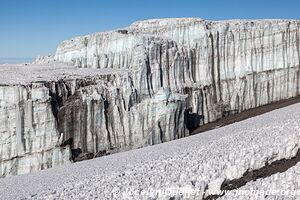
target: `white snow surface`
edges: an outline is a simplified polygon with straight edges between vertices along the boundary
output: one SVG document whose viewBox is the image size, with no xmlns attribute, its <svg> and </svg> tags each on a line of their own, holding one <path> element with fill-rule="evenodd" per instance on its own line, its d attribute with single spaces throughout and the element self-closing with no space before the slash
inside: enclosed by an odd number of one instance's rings
<svg viewBox="0 0 300 200">
<path fill-rule="evenodd" d="M 222 182 L 226 179 L 240 178 L 248 170 L 262 168 L 266 163 L 281 159 L 294 157 L 299 148 L 300 140 L 300 104 L 295 104 L 290 106 L 220 128 L 178 140 L 148 147 L 120 153 L 95 159 L 42 171 L 35 173 L 0 179 L 0 199 L 19 199 L 24 198 L 37 199 L 147 199 L 151 197 L 155 199 L 167 199 L 171 197 L 163 194 L 156 196 L 144 192 L 150 189 L 154 191 L 175 188 L 188 190 L 203 191 L 207 189 L 219 189 Z M 295 180 L 300 179 L 299 173 L 290 173 L 289 176 L 281 176 L 284 180 L 292 174 Z M 202 199 L 202 193 L 198 192 L 196 196 L 191 196 L 186 199 Z M 176 198 L 183 199 L 180 195 Z"/>
<path fill-rule="evenodd" d="M 300 199 L 300 163 L 299 163 L 289 169 L 285 172 L 281 173 L 277 173 L 269 177 L 263 179 L 259 179 L 255 181 L 251 181 L 244 186 L 236 190 L 231 191 L 224 196 L 219 199 L 222 200 L 262 200 L 260 199 L 277 200 L 283 199 L 285 200 Z"/>
<path fill-rule="evenodd" d="M 46 64 L 0 64 L 0 85 L 24 85 L 29 84 L 33 82 L 46 81 L 55 81 L 61 79 L 71 79 L 91 77 L 95 76 L 100 75 L 115 73 L 122 73 L 130 70 L 122 69 L 123 70 L 117 69 L 89 69 L 75 68 L 74 66 L 68 65 L 64 63 L 48 63 Z"/>
</svg>

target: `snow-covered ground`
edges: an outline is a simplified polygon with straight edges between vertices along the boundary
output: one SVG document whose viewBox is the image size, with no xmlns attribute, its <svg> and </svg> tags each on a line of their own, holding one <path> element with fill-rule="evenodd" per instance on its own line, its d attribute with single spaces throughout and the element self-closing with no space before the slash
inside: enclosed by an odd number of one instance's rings
<svg viewBox="0 0 300 200">
<path fill-rule="evenodd" d="M 101 75 L 115 73 L 122 73 L 130 70 L 122 69 L 123 70 L 117 69 L 92 69 L 74 68 L 76 67 L 61 63 L 56 63 L 54 64 L 29 64 L 31 65 L 23 64 L 0 64 L 0 84 L 5 85 L 28 84 L 33 82 L 44 81 L 42 82 L 51 81 L 55 81 L 59 79 L 65 79 L 80 78 L 91 77 L 97 75 Z"/>
<path fill-rule="evenodd" d="M 0 64 L 9 64 L 24 63 L 30 63 L 35 59 L 31 58 L 18 58 L 4 57 L 0 57 Z"/>
<path fill-rule="evenodd" d="M 297 164 L 285 172 L 281 173 L 277 173 L 269 177 L 263 179 L 259 179 L 255 181 L 252 181 L 237 190 L 230 191 L 224 196 L 219 199 L 222 200 L 253 200 L 266 199 L 270 200 L 289 199 L 300 199 L 300 163 Z"/>
<path fill-rule="evenodd" d="M 204 191 L 212 191 L 219 190 L 223 181 L 239 178 L 247 171 L 263 167 L 266 162 L 270 163 L 283 158 L 290 158 L 296 155 L 300 144 L 300 103 L 290 106 L 214 130 L 178 140 L 131 151 L 116 154 L 82 162 L 42 171 L 37 173 L 5 178 L 0 180 L 0 199 L 19 199 L 24 198 L 45 199 L 147 199 L 151 197 L 157 199 L 168 199 L 173 196 L 180 198 L 193 199 L 201 199 Z M 274 175 L 261 181 L 250 183 L 243 187 L 253 187 L 257 185 L 262 188 L 268 188 L 269 182 L 273 182 L 272 187 L 279 189 L 285 187 L 287 181 L 293 180 L 294 187 L 299 186 L 300 175 L 297 171 L 299 164 L 280 175 Z M 181 191 L 185 194 L 177 194 Z"/>
</svg>

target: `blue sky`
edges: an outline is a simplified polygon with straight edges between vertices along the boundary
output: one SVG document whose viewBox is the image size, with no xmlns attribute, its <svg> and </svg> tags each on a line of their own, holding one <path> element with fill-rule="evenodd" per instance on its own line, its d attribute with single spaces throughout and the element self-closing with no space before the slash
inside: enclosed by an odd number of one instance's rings
<svg viewBox="0 0 300 200">
<path fill-rule="evenodd" d="M 237 18 L 249 18 L 253 19 L 262 18 L 277 18 L 300 19 L 300 0 L 148 0 L 150 1 L 142 0 L 0 0 L 0 58 L 6 57 L 15 57 L 22 58 L 35 57 L 38 55 L 46 55 L 55 52 L 56 47 L 62 40 L 77 36 L 99 31 L 103 31 L 126 26 L 137 20 L 153 18 L 180 17 L 197 17 L 215 20 Z"/>
</svg>

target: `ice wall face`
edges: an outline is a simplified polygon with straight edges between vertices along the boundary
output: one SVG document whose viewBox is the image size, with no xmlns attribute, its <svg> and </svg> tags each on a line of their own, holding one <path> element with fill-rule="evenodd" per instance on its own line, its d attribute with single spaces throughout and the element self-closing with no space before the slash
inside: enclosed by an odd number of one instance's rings
<svg viewBox="0 0 300 200">
<path fill-rule="evenodd" d="M 11 175 L 22 174 L 57 166 L 70 162 L 70 149 L 67 147 L 61 147 L 61 136 L 56 127 L 56 122 L 51 109 L 49 93 L 48 89 L 41 85 L 37 84 L 33 84 L 30 89 L 23 86 L 0 86 L 0 160 L 0 177 Z"/>
<path fill-rule="evenodd" d="M 65 94 L 69 91 L 56 92 L 53 98 L 59 100 L 55 104 L 58 121 L 58 128 L 59 132 L 64 133 L 64 141 L 69 142 L 73 150 L 79 150 L 85 153 L 91 153 L 95 156 L 135 148 L 142 147 L 148 144 L 156 144 L 180 138 L 186 136 L 184 121 L 184 112 L 186 105 L 186 96 L 179 94 L 171 94 L 170 91 L 161 89 L 151 97 L 143 94 L 144 89 L 134 84 L 135 75 L 131 73 L 120 76 L 118 75 L 110 75 L 92 80 L 72 84 L 80 86 L 72 90 L 76 91 L 74 94 L 66 98 L 61 97 L 59 93 Z M 58 88 L 69 88 L 62 83 Z"/>
<path fill-rule="evenodd" d="M 63 42 L 59 46 L 55 55 L 38 58 L 36 63 L 50 65 L 44 70 L 39 70 L 39 66 L 28 66 L 37 76 L 26 74 L 29 80 L 21 84 L 9 81 L 1 87 L 0 106 L 0 139 L 1 151 L 0 162 L 1 176 L 13 175 L 35 171 L 69 162 L 82 159 L 168 141 L 186 136 L 200 125 L 214 121 L 226 115 L 291 97 L 299 95 L 299 73 L 300 61 L 299 40 L 300 22 L 291 20 L 225 21 L 216 22 L 197 19 L 163 19 L 137 22 L 124 29 L 78 37 Z M 77 67 L 58 68 L 59 62 L 68 63 Z M 2 77 L 1 73 L 15 74 L 0 69 L 0 83 Z M 23 78 L 25 74 L 16 77 Z M 55 78 L 59 71 L 59 78 Z"/>
<path fill-rule="evenodd" d="M 77 75 L 70 77 L 63 72 L 64 78 L 26 83 L 3 85 L 0 89 L 0 156 L 0 177 L 28 173 L 60 165 L 71 162 L 125 150 L 142 147 L 146 145 L 156 144 L 184 137 L 188 134 L 184 125 L 184 114 L 187 96 L 177 93 L 172 93 L 166 89 L 160 89 L 150 95 L 146 86 L 140 85 L 140 74 L 133 71 L 127 71 L 120 73 L 112 71 L 104 74 L 99 73 L 89 76 Z M 77 73 L 74 68 L 68 68 L 71 73 Z M 26 66 L 24 70 L 31 70 L 31 66 Z M 54 70 L 48 67 L 43 70 Z M 34 69 L 31 73 L 35 74 Z"/>
<path fill-rule="evenodd" d="M 299 38 L 300 22 L 295 20 L 255 20 L 251 21 L 241 20 L 217 21 L 207 21 L 199 19 L 189 18 L 185 19 L 171 19 L 149 20 L 137 22 L 124 29 L 103 33 L 98 33 L 65 41 L 58 47 L 55 57 L 56 61 L 73 62 L 77 67 L 90 68 L 115 68 L 134 69 L 142 71 L 143 76 L 147 76 L 151 83 L 149 94 L 154 93 L 160 88 L 168 88 L 173 92 L 188 94 L 188 105 L 191 113 L 198 115 L 199 123 L 195 122 L 195 126 L 215 120 L 229 113 L 239 112 L 251 108 L 299 95 L 299 71 L 300 61 Z"/>
</svg>

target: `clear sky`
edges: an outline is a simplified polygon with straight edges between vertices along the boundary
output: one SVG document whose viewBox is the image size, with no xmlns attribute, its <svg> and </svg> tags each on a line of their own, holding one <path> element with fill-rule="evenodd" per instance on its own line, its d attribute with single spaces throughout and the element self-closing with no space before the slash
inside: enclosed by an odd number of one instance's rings
<svg viewBox="0 0 300 200">
<path fill-rule="evenodd" d="M 74 36 L 88 34 L 94 32 L 103 31 L 127 26 L 137 20 L 156 18 L 179 17 L 197 17 L 205 19 L 220 20 L 220 19 L 245 18 L 253 19 L 262 18 L 277 18 L 300 19 L 300 0 L 147 0 L 47 0 L 0 0 L 0 58 L 8 57 L 27 58 L 54 53 L 57 46 L 62 40 L 70 38 Z"/>
</svg>

